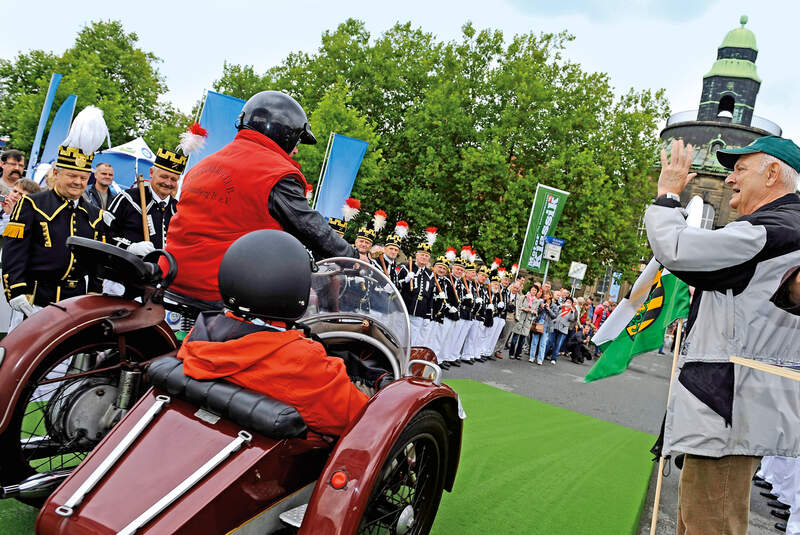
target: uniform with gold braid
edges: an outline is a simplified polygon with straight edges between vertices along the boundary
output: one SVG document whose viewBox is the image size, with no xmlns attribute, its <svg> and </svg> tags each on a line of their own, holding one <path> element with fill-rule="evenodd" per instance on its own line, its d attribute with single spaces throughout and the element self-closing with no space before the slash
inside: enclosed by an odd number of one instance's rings
<svg viewBox="0 0 800 535">
<path fill-rule="evenodd" d="M 78 236 L 105 241 L 102 211 L 81 197 L 77 202 L 66 199 L 54 189 L 21 197 L 13 211 L 10 220 L 3 234 L 5 239 L 2 253 L 3 285 L 8 300 L 21 295 L 28 295 L 30 303 L 41 307 L 71 297 L 87 293 L 86 270 L 79 265 L 66 246 L 67 236 Z M 61 146 L 58 151 L 57 168 L 90 172 L 93 153 L 87 156 L 77 148 Z M 90 278 L 87 290 L 99 292 L 102 288 L 100 281 Z"/>
</svg>

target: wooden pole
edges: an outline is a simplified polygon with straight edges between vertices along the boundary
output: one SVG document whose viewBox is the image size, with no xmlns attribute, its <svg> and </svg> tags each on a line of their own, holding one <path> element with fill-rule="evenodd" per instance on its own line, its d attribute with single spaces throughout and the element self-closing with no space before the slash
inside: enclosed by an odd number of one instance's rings
<svg viewBox="0 0 800 535">
<path fill-rule="evenodd" d="M 741 357 L 731 356 L 729 360 L 733 363 L 739 365 L 744 366 L 761 371 L 796 381 L 800 381 L 800 372 L 793 369 L 773 365 Z"/>
<path fill-rule="evenodd" d="M 660 496 L 663 478 L 664 457 L 663 453 L 659 460 L 657 480 L 651 525 L 650 535 L 655 535 L 658 516 L 658 510 L 660 502 Z M 668 404 L 679 354 L 681 342 L 682 328 L 684 320 L 679 320 L 676 331 L 674 341 L 674 345 L 673 360 L 670 378 L 667 400 Z"/>
<path fill-rule="evenodd" d="M 144 241 L 150 242 L 150 235 L 148 221 L 147 216 L 147 212 L 145 194 L 145 189 L 143 175 L 139 174 L 137 178 L 138 189 L 140 194 L 140 203 L 142 220 L 142 224 Z"/>
</svg>

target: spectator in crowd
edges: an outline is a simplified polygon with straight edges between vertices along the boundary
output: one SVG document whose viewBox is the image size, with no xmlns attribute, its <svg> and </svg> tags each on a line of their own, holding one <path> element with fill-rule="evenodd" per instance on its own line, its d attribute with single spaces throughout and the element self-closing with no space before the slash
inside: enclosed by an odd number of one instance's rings
<svg viewBox="0 0 800 535">
<path fill-rule="evenodd" d="M 23 176 L 25 169 L 25 156 L 19 151 L 14 149 L 10 149 L 3 152 L 0 158 L 0 169 L 2 169 L 2 175 L 0 178 L 0 195 L 8 196 L 17 181 Z"/>
<path fill-rule="evenodd" d="M 586 323 L 582 326 L 576 323 L 574 327 L 570 332 L 565 343 L 565 353 L 575 363 L 582 363 L 586 360 L 591 360 L 594 350 L 594 344 L 590 341 L 593 335 L 591 323 Z"/>
<path fill-rule="evenodd" d="M 576 323 L 582 326 L 582 325 L 586 323 L 587 304 L 584 297 L 579 297 L 575 300 L 576 304 Z"/>
<path fill-rule="evenodd" d="M 551 363 L 555 364 L 564 343 L 570 331 L 571 325 L 574 325 L 577 314 L 571 297 L 565 297 L 558 311 L 558 314 L 553 323 L 554 336 L 553 349 Z"/>
<path fill-rule="evenodd" d="M 106 211 L 116 195 L 109 187 L 113 182 L 114 178 L 114 170 L 111 164 L 103 162 L 97 165 L 94 171 L 95 182 L 89 186 L 84 194 L 84 198 L 95 206 Z"/>
<path fill-rule="evenodd" d="M 538 336 L 538 344 L 534 344 L 532 339 L 529 362 L 541 365 L 544 359 L 547 346 L 554 329 L 553 320 L 558 316 L 559 308 L 549 287 L 549 283 L 544 283 L 542 289 L 542 301 L 536 323 L 542 324 L 542 328 L 543 332 Z"/>
<path fill-rule="evenodd" d="M 585 319 L 582 319 L 582 323 L 592 323 L 594 315 L 595 306 L 594 305 L 594 301 L 593 297 L 589 296 L 585 298 L 586 306 Z"/>
<path fill-rule="evenodd" d="M 509 355 L 510 359 L 520 360 L 524 343 L 531 331 L 531 327 L 538 311 L 539 302 L 537 285 L 532 285 L 528 293 L 524 293 L 519 292 L 516 297 L 515 306 L 515 313 L 510 344 Z M 519 284 L 518 280 L 515 284 Z"/>
<path fill-rule="evenodd" d="M 17 182 L 7 196 L 5 200 L 2 204 L 2 214 L 0 214 L 0 233 L 3 232 L 10 219 L 10 215 L 18 200 L 24 195 L 38 192 L 42 189 L 36 183 L 31 180 L 22 178 Z"/>
<path fill-rule="evenodd" d="M 596 307 L 594 311 L 593 319 L 593 323 L 595 330 L 599 329 L 600 325 L 605 321 L 609 313 L 608 311 L 609 307 L 609 302 L 610 301 L 606 300 Z"/>
</svg>

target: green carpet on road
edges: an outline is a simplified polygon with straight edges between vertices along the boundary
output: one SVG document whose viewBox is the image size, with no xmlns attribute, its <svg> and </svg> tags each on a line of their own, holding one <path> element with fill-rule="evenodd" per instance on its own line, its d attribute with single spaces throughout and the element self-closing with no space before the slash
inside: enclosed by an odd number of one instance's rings
<svg viewBox="0 0 800 535">
<path fill-rule="evenodd" d="M 461 458 L 453 493 L 444 493 L 432 535 L 508 534 L 531 535 L 623 535 L 636 533 L 653 467 L 649 450 L 655 440 L 654 436 L 504 391 L 473 380 L 462 379 L 445 381 L 459 393 L 466 413 Z"/>
<path fill-rule="evenodd" d="M 453 493 L 444 493 L 432 535 L 537 535 L 623 535 L 636 533 L 653 465 L 649 451 L 655 437 L 650 435 L 501 390 L 476 381 L 464 379 L 447 381 L 459 394 L 468 417 L 465 421 L 461 459 Z M 0 535 L 20 535 L 32 533 L 37 511 L 13 500 L 0 501 Z"/>
</svg>

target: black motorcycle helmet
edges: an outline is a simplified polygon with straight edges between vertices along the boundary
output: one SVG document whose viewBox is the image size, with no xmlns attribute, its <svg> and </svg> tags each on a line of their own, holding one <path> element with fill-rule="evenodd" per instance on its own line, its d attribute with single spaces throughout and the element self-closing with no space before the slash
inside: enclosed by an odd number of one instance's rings
<svg viewBox="0 0 800 535">
<path fill-rule="evenodd" d="M 236 125 L 237 129 L 252 129 L 270 138 L 275 142 L 289 155 L 299 142 L 312 145 L 318 143 L 311 130 L 306 114 L 303 109 L 290 95 L 277 91 L 263 91 L 254 95 L 244 104 Z"/>
<path fill-rule="evenodd" d="M 286 232 L 275 230 L 259 230 L 247 234 L 237 239 L 227 250 L 220 264 L 218 275 L 219 288 L 224 304 L 235 314 L 242 317 L 253 317 L 292 322 L 300 318 L 305 312 L 308 306 L 311 284 L 311 275 L 314 264 L 310 254 L 298 240 Z"/>
</svg>

